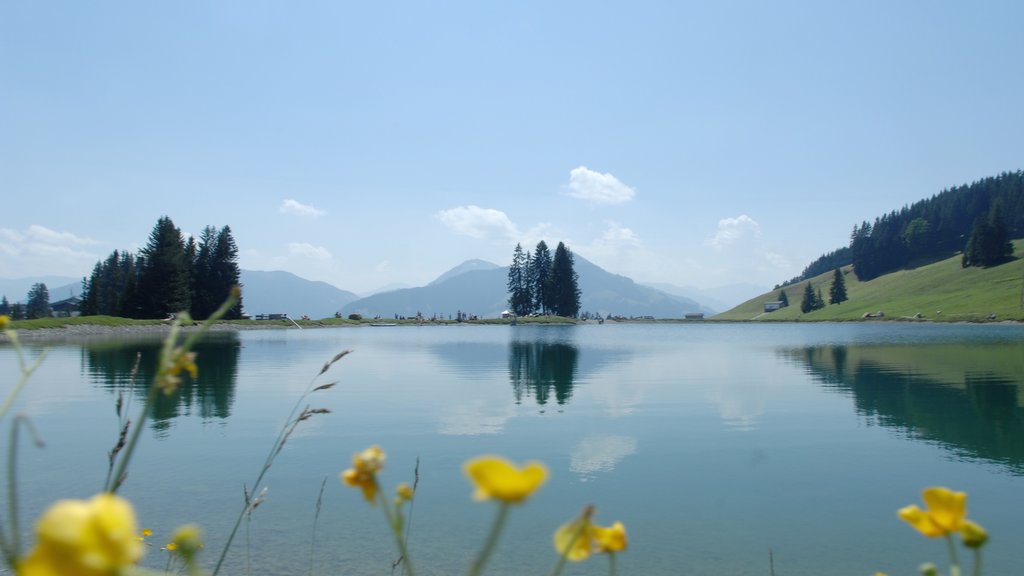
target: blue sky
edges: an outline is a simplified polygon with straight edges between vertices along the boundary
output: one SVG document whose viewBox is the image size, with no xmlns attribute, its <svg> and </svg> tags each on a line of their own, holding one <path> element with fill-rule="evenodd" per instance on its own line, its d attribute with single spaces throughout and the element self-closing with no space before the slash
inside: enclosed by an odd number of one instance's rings
<svg viewBox="0 0 1024 576">
<path fill-rule="evenodd" d="M 468 258 L 508 264 L 515 243 L 564 242 L 578 254 L 632 279 L 708 288 L 742 281 L 770 287 L 798 273 L 816 256 L 846 244 L 853 225 L 958 184 L 1024 167 L 1024 2 L 433 2 L 186 2 L 5 2 L 0 9 L 0 278 L 51 274 L 81 277 L 114 249 L 140 249 L 160 215 L 168 215 L 184 232 L 198 234 L 204 225 L 232 226 L 243 269 L 284 270 L 360 293 L 395 283 L 421 285 Z"/>
</svg>

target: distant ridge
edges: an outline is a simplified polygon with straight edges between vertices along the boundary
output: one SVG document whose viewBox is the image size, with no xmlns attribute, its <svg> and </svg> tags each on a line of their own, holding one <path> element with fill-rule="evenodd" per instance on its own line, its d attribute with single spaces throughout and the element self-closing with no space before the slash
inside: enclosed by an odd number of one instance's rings
<svg viewBox="0 0 1024 576">
<path fill-rule="evenodd" d="M 303 314 L 315 319 L 334 316 L 342 307 L 359 298 L 356 294 L 338 288 L 325 282 L 307 280 L 289 272 L 281 271 L 258 271 L 242 270 L 240 279 L 243 286 L 243 305 L 245 312 L 251 315 L 275 313 L 285 313 L 294 318 L 300 318 Z"/>
<path fill-rule="evenodd" d="M 439 284 L 444 282 L 449 279 L 464 273 L 474 271 L 488 271 L 501 268 L 499 265 L 486 261 L 478 259 L 472 259 L 464 262 L 444 273 L 434 280 L 430 282 L 427 286 Z"/>
<path fill-rule="evenodd" d="M 419 313 L 427 317 L 455 318 L 458 312 L 493 318 L 499 316 L 508 306 L 507 276 L 509 267 L 501 267 L 482 260 L 470 260 L 448 271 L 426 286 L 377 294 L 348 303 L 342 309 L 343 314 L 358 313 L 368 317 L 380 316 L 386 318 L 397 316 L 411 317 Z M 715 314 L 714 310 L 688 298 L 671 295 L 656 289 L 640 285 L 627 277 L 609 273 L 578 255 L 574 255 L 576 271 L 580 278 L 579 284 L 583 294 L 581 311 L 605 315 L 634 316 L 652 316 L 658 318 L 681 318 L 688 313 Z"/>
</svg>

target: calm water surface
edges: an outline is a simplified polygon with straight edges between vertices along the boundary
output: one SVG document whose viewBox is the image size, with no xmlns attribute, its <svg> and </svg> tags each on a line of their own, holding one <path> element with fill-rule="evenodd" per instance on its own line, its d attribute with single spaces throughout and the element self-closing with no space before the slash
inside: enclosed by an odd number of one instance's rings
<svg viewBox="0 0 1024 576">
<path fill-rule="evenodd" d="M 419 574 L 463 574 L 491 522 L 494 506 L 472 502 L 460 467 L 467 458 L 488 453 L 546 462 L 551 478 L 537 496 L 514 512 L 492 564 L 492 574 L 547 574 L 556 559 L 550 542 L 553 529 L 593 502 L 599 523 L 625 522 L 631 547 L 620 559 L 620 574 L 767 574 L 770 549 L 779 575 L 914 573 L 922 560 L 944 561 L 944 546 L 921 537 L 894 516 L 898 507 L 919 502 L 922 487 L 941 484 L 969 492 L 969 514 L 991 531 L 986 574 L 1020 574 L 1024 563 L 1024 327 L 842 324 L 784 325 L 606 325 L 598 326 L 469 326 L 257 331 L 220 336 L 199 348 L 200 380 L 157 405 L 122 493 L 135 502 L 141 523 L 157 532 L 146 563 L 161 567 L 165 558 L 158 549 L 176 525 L 194 520 L 208 531 L 206 560 L 211 566 L 242 504 L 243 485 L 252 482 L 288 412 L 324 362 L 342 349 L 354 350 L 325 376 L 339 385 L 313 395 L 311 405 L 333 411 L 302 423 L 266 478 L 269 494 L 233 547 L 226 573 L 285 574 L 314 573 L 389 574 L 392 553 L 382 514 L 337 480 L 354 452 L 377 442 L 389 453 L 384 485 L 411 480 L 419 460 L 420 487 L 413 516 L 410 548 Z M 107 453 L 117 436 L 116 397 L 125 392 L 133 415 L 140 407 L 157 345 L 151 340 L 51 345 L 49 356 L 19 401 L 18 410 L 29 414 L 48 446 L 20 452 L 23 517 L 33 518 L 56 497 L 87 497 L 102 489 Z M 10 390 L 16 363 L 10 348 L 0 348 L 1 387 Z M 602 557 L 570 568 L 566 574 L 600 574 L 606 569 Z M 312 528 L 318 492 L 328 479 L 314 543 Z M 132 367 L 141 352 L 140 374 L 133 380 Z"/>
</svg>

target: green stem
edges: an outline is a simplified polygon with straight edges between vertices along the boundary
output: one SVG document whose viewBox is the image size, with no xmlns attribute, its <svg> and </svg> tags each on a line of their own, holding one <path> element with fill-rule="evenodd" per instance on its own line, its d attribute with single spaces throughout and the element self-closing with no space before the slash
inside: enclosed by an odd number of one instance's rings
<svg viewBox="0 0 1024 576">
<path fill-rule="evenodd" d="M 947 534 L 945 537 L 950 558 L 951 563 L 950 570 L 950 576 L 962 576 L 954 542 L 952 536 Z"/>
<path fill-rule="evenodd" d="M 374 478 L 378 500 L 387 519 L 388 524 L 400 553 L 404 568 L 403 571 L 410 576 L 414 574 L 413 569 L 401 528 L 401 524 L 398 519 L 397 511 L 392 509 L 390 504 L 382 491 L 376 478 Z"/>
<path fill-rule="evenodd" d="M 18 359 L 21 375 L 16 385 L 6 398 L 2 407 L 0 407 L 0 420 L 7 413 L 16 398 L 33 373 L 42 363 L 48 352 L 44 351 L 31 366 L 26 365 L 21 346 L 17 338 L 17 333 L 11 330 L 6 330 L 5 333 L 14 345 L 14 348 Z"/>
<path fill-rule="evenodd" d="M 608 551 L 609 561 L 609 576 L 616 576 L 616 556 L 614 552 Z"/>
<path fill-rule="evenodd" d="M 981 576 L 982 572 L 982 559 L 981 546 L 974 548 L 974 559 L 973 576 Z"/>
<path fill-rule="evenodd" d="M 509 503 L 503 502 L 499 505 L 499 510 L 489 535 L 483 548 L 475 560 L 469 572 L 469 576 L 479 576 L 482 572 L 499 539 L 501 532 L 506 521 L 509 508 Z"/>
<path fill-rule="evenodd" d="M 104 490 L 114 495 L 123 482 L 129 462 L 139 439 L 146 419 L 160 392 L 159 388 L 156 384 L 156 379 L 160 378 L 163 372 L 162 368 L 165 361 L 170 355 L 180 327 L 180 323 L 176 320 L 172 325 L 171 330 L 164 342 L 159 356 L 157 374 L 148 391 L 146 401 L 132 431 L 124 451 L 121 456 L 115 473 L 109 476 Z"/>
</svg>

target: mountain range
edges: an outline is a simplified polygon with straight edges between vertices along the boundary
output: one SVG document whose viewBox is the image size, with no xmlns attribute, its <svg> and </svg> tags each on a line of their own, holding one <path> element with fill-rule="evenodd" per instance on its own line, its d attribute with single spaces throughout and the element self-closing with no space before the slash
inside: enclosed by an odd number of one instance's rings
<svg viewBox="0 0 1024 576">
<path fill-rule="evenodd" d="M 324 282 L 307 280 L 288 272 L 242 270 L 240 279 L 243 286 L 243 307 L 248 314 L 286 313 L 293 318 L 307 317 L 320 318 L 357 313 L 367 317 L 414 317 L 418 312 L 427 317 L 455 318 L 459 312 L 484 317 L 498 317 L 508 306 L 507 278 L 509 269 L 487 261 L 474 259 L 466 261 L 447 271 L 425 286 L 384 291 L 362 297 Z M 641 285 L 626 277 L 608 272 L 576 254 L 575 266 L 582 295 L 580 312 L 630 317 L 680 318 L 689 313 L 702 313 L 709 317 L 729 306 L 693 289 L 662 285 L 656 287 Z M 0 294 L 6 294 L 11 302 L 23 301 L 31 285 L 38 282 L 47 284 L 53 302 L 80 293 L 80 279 L 52 276 L 15 279 L 0 279 Z M 733 298 L 727 291 L 720 297 L 726 301 Z"/>
<path fill-rule="evenodd" d="M 486 317 L 498 317 L 508 306 L 507 278 L 509 269 L 486 261 L 470 260 L 450 270 L 426 286 L 379 293 L 350 302 L 341 309 L 342 315 L 357 313 L 367 317 L 415 316 L 418 312 L 427 317 L 454 318 L 460 312 Z M 702 313 L 709 316 L 718 311 L 694 300 L 638 284 L 627 277 L 610 273 L 575 254 L 575 269 L 578 275 L 581 292 L 581 312 L 631 317 L 636 316 L 652 316 L 658 318 L 681 318 L 688 313 Z"/>
</svg>

